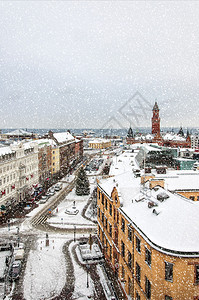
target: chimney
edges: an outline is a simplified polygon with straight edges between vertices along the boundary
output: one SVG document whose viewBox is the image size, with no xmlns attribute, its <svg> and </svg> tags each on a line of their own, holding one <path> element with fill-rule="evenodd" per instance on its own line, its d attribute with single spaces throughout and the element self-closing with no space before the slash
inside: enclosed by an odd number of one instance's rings
<svg viewBox="0 0 199 300">
<path fill-rule="evenodd" d="M 164 188 L 165 184 L 165 183 L 164 179 L 159 179 L 154 178 L 150 179 L 150 184 L 149 185 L 150 189 L 152 189 L 157 186 L 159 186 L 163 188 Z"/>
</svg>

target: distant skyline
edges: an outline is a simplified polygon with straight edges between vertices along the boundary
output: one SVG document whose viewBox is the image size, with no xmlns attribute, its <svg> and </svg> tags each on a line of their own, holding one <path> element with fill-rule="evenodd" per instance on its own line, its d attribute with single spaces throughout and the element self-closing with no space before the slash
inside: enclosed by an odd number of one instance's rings
<svg viewBox="0 0 199 300">
<path fill-rule="evenodd" d="M 160 111 L 161 127 L 198 127 L 199 73 L 199 3 L 194 1 L 17 1 L 0 1 L 0 107 L 1 119 L 0 128 L 102 128 L 106 126 L 128 128 L 131 123 L 133 127 L 151 127 L 152 108 L 157 98 Z M 139 102 L 135 95 L 139 95 Z"/>
</svg>

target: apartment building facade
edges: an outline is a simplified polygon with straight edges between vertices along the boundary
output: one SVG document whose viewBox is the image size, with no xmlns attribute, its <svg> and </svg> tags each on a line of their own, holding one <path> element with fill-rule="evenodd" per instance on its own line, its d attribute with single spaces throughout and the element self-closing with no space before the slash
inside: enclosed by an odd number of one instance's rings
<svg viewBox="0 0 199 300">
<path fill-rule="evenodd" d="M 174 195 L 157 184 L 150 190 L 142 187 L 142 192 L 140 188 L 139 178 L 133 178 L 130 173 L 126 169 L 126 173 L 115 176 L 98 181 L 97 194 L 98 218 L 98 235 L 100 243 L 106 259 L 115 273 L 123 289 L 127 299 L 162 299 L 166 300 L 179 299 L 199 299 L 199 243 L 197 242 L 198 208 L 197 204 L 193 207 L 194 202 L 182 200 L 180 196 Z M 119 165 L 124 172 L 124 156 L 116 159 L 121 162 L 115 163 L 115 167 L 118 175 Z"/>
<path fill-rule="evenodd" d="M 16 204 L 24 200 L 29 190 L 33 185 L 38 183 L 39 178 L 38 173 L 38 147 L 37 143 L 31 142 L 23 143 L 19 142 L 18 144 L 17 142 L 7 147 L 1 147 L 0 150 L 0 205 L 8 206 Z"/>
<path fill-rule="evenodd" d="M 51 164 L 51 171 L 52 175 L 59 174 L 63 176 L 69 173 L 83 157 L 83 141 L 75 138 L 67 131 L 68 132 L 63 132 L 57 133 L 49 132 L 49 138 L 50 140 L 51 138 L 54 143 L 52 147 Z"/>
</svg>

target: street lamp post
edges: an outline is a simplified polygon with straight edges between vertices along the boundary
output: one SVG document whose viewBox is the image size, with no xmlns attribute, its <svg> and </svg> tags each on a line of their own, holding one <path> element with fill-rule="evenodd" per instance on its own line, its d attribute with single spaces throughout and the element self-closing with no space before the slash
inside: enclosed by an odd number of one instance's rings
<svg viewBox="0 0 199 300">
<path fill-rule="evenodd" d="M 19 235 L 19 225 L 17 228 L 17 235 L 18 247 L 19 247 L 20 238 Z"/>
<path fill-rule="evenodd" d="M 76 233 L 76 226 L 74 224 L 74 243 L 76 240 L 76 235 L 75 237 Z"/>
<path fill-rule="evenodd" d="M 10 231 L 10 219 L 8 219 L 8 231 Z"/>
<path fill-rule="evenodd" d="M 90 267 L 90 265 L 88 264 L 86 264 L 87 274 L 87 288 L 89 288 L 89 284 L 88 271 Z"/>
</svg>

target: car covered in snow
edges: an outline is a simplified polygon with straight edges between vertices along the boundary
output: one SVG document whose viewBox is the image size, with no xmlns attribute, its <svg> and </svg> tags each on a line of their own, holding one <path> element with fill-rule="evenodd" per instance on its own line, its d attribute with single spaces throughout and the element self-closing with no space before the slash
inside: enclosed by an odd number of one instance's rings
<svg viewBox="0 0 199 300">
<path fill-rule="evenodd" d="M 50 197 L 54 195 L 55 193 L 55 191 L 49 191 L 49 195 Z"/>
<path fill-rule="evenodd" d="M 39 202 L 40 203 L 42 204 L 47 202 L 48 198 L 49 197 L 45 195 L 43 196 L 42 196 Z"/>
<path fill-rule="evenodd" d="M 55 187 L 55 191 L 58 191 L 62 189 L 63 184 L 60 182 L 56 184 Z"/>
<path fill-rule="evenodd" d="M 15 260 L 12 264 L 10 268 L 8 276 L 9 280 L 17 280 L 19 277 L 21 271 L 21 267 L 22 265 L 21 260 Z"/>
</svg>

